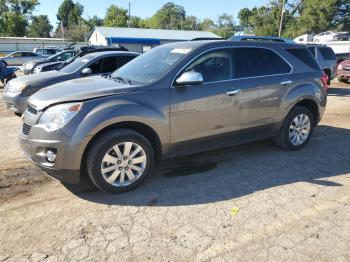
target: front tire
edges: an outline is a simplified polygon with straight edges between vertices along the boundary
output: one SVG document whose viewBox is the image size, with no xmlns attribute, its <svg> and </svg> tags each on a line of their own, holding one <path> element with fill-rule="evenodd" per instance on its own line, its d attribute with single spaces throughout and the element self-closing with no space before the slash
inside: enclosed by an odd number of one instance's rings
<svg viewBox="0 0 350 262">
<path fill-rule="evenodd" d="M 93 144 L 88 153 L 87 160 L 87 171 L 93 183 L 102 191 L 110 193 L 119 193 L 129 191 L 135 188 L 144 181 L 151 171 L 154 164 L 154 151 L 149 141 L 143 136 L 141 134 L 130 129 L 118 129 L 106 133 L 99 137 Z"/>
<path fill-rule="evenodd" d="M 275 139 L 276 144 L 282 148 L 291 151 L 298 150 L 302 148 L 307 145 L 312 135 L 315 124 L 315 120 L 313 115 L 310 110 L 304 107 L 300 106 L 295 106 L 289 113 L 285 119 L 283 124 L 278 135 Z"/>
</svg>

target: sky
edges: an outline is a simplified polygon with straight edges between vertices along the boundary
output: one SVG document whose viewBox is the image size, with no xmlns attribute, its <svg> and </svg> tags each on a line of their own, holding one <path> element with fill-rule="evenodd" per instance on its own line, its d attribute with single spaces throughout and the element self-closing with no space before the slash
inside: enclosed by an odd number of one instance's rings
<svg viewBox="0 0 350 262">
<path fill-rule="evenodd" d="M 246 7 L 251 8 L 255 6 L 260 6 L 265 5 L 271 1 L 269 0 L 173 0 L 174 4 L 182 5 L 185 9 L 188 15 L 194 15 L 201 19 L 208 17 L 214 19 L 219 15 L 225 12 L 234 16 L 236 23 L 238 23 L 237 15 L 240 9 Z M 84 12 L 83 17 L 86 18 L 96 15 L 102 18 L 105 16 L 106 9 L 112 4 L 116 4 L 126 9 L 127 9 L 130 1 L 131 7 L 131 15 L 139 16 L 143 18 L 149 17 L 151 16 L 166 3 L 171 0 L 119 0 L 115 1 L 109 0 L 79 0 L 77 1 L 84 6 Z M 57 20 L 56 16 L 59 5 L 62 3 L 62 0 L 40 0 L 40 5 L 36 10 L 35 15 L 41 14 L 48 15 L 52 25 L 57 26 Z M 72 0 L 76 2 L 77 0 Z"/>
</svg>

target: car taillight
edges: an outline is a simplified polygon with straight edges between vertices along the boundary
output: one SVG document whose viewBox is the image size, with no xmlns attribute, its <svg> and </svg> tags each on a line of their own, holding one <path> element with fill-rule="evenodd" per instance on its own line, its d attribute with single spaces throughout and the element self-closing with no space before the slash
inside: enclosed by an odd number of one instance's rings
<svg viewBox="0 0 350 262">
<path fill-rule="evenodd" d="M 327 91 L 329 86 L 328 87 L 328 82 L 329 78 L 327 74 L 323 74 L 321 77 L 321 81 L 325 90 L 326 91 Z"/>
</svg>

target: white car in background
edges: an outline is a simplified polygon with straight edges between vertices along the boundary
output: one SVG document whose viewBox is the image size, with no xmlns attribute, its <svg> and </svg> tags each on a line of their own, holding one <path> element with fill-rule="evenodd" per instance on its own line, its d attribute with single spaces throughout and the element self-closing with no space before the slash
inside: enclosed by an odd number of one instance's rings
<svg viewBox="0 0 350 262">
<path fill-rule="evenodd" d="M 338 32 L 328 31 L 327 31 L 319 34 L 315 35 L 313 41 L 317 43 L 319 42 L 323 42 L 336 41 L 337 37 L 339 34 Z"/>
</svg>

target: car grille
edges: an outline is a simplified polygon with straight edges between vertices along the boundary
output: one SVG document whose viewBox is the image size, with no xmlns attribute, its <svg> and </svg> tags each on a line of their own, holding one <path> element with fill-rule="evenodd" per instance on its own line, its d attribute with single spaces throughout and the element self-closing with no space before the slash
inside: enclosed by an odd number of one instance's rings
<svg viewBox="0 0 350 262">
<path fill-rule="evenodd" d="M 24 123 L 22 129 L 22 133 L 25 135 L 29 135 L 31 128 L 31 126 L 27 124 Z"/>
<path fill-rule="evenodd" d="M 29 113 L 36 115 L 37 115 L 38 111 L 37 113 L 37 109 L 30 105 L 28 105 L 27 109 Z"/>
</svg>

